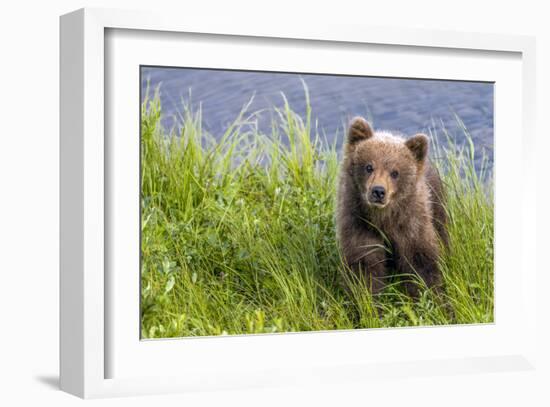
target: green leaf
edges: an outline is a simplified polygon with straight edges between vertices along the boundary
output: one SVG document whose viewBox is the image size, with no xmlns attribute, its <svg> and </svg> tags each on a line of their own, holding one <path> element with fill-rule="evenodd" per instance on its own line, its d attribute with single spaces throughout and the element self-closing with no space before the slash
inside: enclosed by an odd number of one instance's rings
<svg viewBox="0 0 550 407">
<path fill-rule="evenodd" d="M 175 284 L 175 280 L 174 276 L 170 276 L 166 284 L 165 289 L 165 294 L 169 293 L 173 288 Z"/>
</svg>

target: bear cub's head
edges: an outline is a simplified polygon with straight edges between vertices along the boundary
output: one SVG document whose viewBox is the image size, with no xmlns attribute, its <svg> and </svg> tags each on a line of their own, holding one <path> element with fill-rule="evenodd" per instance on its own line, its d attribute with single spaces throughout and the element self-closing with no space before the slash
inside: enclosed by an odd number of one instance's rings
<svg viewBox="0 0 550 407">
<path fill-rule="evenodd" d="M 345 161 L 348 171 L 360 193 L 361 199 L 368 207 L 382 209 L 403 201 L 409 197 L 415 192 L 419 180 L 423 175 L 428 153 L 428 137 L 423 134 L 418 134 L 407 140 L 387 132 L 374 132 L 368 122 L 363 117 L 356 117 L 351 121 L 348 131 L 348 138 L 345 153 Z"/>
</svg>

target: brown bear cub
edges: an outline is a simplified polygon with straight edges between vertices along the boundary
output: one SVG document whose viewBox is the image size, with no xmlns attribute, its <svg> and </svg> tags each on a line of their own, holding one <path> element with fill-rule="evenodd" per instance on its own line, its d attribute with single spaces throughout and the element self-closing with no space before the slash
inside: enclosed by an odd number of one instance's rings
<svg viewBox="0 0 550 407">
<path fill-rule="evenodd" d="M 364 118 L 356 117 L 350 124 L 338 189 L 337 227 L 338 238 L 344 259 L 352 270 L 366 278 L 373 294 L 379 293 L 386 285 L 390 269 L 399 274 L 416 274 L 430 287 L 438 291 L 442 283 L 442 277 L 437 262 L 440 250 L 440 240 L 447 246 L 446 216 L 443 199 L 443 186 L 438 173 L 430 164 L 428 158 L 428 139 L 423 133 L 406 140 L 387 132 L 375 132 Z M 410 278 L 405 278 L 405 288 L 412 297 L 418 297 L 418 284 Z"/>
</svg>

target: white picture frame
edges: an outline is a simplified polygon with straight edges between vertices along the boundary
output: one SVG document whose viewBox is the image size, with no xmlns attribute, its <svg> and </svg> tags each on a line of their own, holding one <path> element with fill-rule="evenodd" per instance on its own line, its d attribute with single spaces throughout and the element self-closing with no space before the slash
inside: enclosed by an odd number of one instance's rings
<svg viewBox="0 0 550 407">
<path fill-rule="evenodd" d="M 399 30 L 379 27 L 340 25 L 318 27 L 259 24 L 235 25 L 230 23 L 183 21 L 179 17 L 142 12 L 96 9 L 82 9 L 61 17 L 61 187 L 60 350 L 60 385 L 63 390 L 85 398 L 280 385 L 362 380 L 380 376 L 393 377 L 530 369 L 534 362 L 536 300 L 535 296 L 536 266 L 532 253 L 536 231 L 535 176 L 520 177 L 534 172 L 535 132 L 535 42 L 529 37 L 423 30 Z M 106 46 L 112 32 L 140 33 L 143 37 L 156 36 L 157 45 L 169 34 L 207 38 L 257 46 L 280 40 L 306 52 L 310 43 L 320 47 L 342 44 L 373 45 L 387 49 L 399 47 L 403 52 L 416 55 L 453 51 L 456 58 L 470 59 L 474 53 L 490 53 L 504 84 L 510 75 L 510 84 L 495 92 L 497 155 L 504 158 L 520 150 L 522 167 L 507 182 L 522 181 L 521 186 L 531 198 L 521 200 L 520 220 L 512 230 L 498 224 L 512 208 L 503 200 L 497 200 L 496 246 L 501 245 L 502 260 L 495 265 L 503 270 L 495 283 L 502 287 L 495 325 L 483 326 L 401 329 L 368 330 L 190 339 L 143 343 L 135 326 L 135 315 L 131 315 L 136 298 L 130 299 L 134 284 L 128 284 L 130 293 L 113 289 L 120 286 L 107 271 L 113 261 L 105 255 L 109 225 L 118 220 L 108 211 L 114 191 L 109 187 L 112 178 L 126 167 L 134 168 L 131 160 L 121 160 L 107 135 L 112 129 L 105 109 L 117 109 L 116 102 L 111 103 L 111 71 L 140 61 L 134 45 L 116 39 L 117 66 L 111 67 Z M 364 343 L 396 345 L 405 337 L 407 341 L 428 341 L 420 353 L 398 352 L 391 359 L 378 350 L 374 356 L 357 352 Z M 288 361 L 276 354 L 262 365 L 255 356 L 262 349 L 296 349 Z M 414 77 L 437 76 L 437 71 L 417 71 L 411 66 L 389 72 L 387 67 L 379 74 Z M 492 78 L 491 65 L 486 64 L 468 72 L 468 78 L 482 80 Z M 514 248 L 505 236 L 510 232 L 521 235 L 520 255 L 507 261 Z M 472 346 L 458 346 L 454 352 L 430 344 L 472 341 Z M 328 351 L 319 357 L 306 349 L 341 347 L 338 354 Z M 241 355 L 248 350 L 254 354 L 249 358 L 232 359 L 231 355 Z M 145 54 L 161 47 L 140 46 L 139 51 Z M 132 112 L 116 111 L 130 121 Z M 497 176 L 496 191 L 506 186 Z M 167 48 L 163 53 L 174 55 L 174 49 Z M 286 70 L 283 57 L 279 70 Z M 506 135 L 519 134 L 517 141 Z M 513 114 L 516 107 L 522 110 L 520 115 Z M 122 273 L 118 278 L 128 279 L 128 274 Z M 119 367 L 113 372 L 113 360 Z M 453 63 L 442 62 L 442 68 Z M 220 62 L 211 60 L 219 68 Z"/>
</svg>

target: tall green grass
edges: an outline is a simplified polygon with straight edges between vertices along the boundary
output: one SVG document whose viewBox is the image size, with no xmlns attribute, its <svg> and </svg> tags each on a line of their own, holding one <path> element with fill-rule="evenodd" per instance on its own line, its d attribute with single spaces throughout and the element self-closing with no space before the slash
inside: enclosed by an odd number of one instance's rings
<svg viewBox="0 0 550 407">
<path fill-rule="evenodd" d="M 440 261 L 447 289 L 444 296 L 435 296 L 427 288 L 416 302 L 407 297 L 397 279 L 378 298 L 373 299 L 365 288 L 342 263 L 335 238 L 335 193 L 340 159 L 334 144 L 328 145 L 315 129 L 308 100 L 305 117 L 298 116 L 283 97 L 282 107 L 273 107 L 273 120 L 270 134 L 262 134 L 257 127 L 258 113 L 249 113 L 247 105 L 217 141 L 202 128 L 201 110 L 193 111 L 187 104 L 182 110 L 183 127 L 179 133 L 162 128 L 162 111 L 158 96 L 146 96 L 142 104 L 141 140 L 141 331 L 144 338 L 258 333 L 493 322 L 493 208 L 492 187 L 485 160 L 481 171 L 475 171 L 473 142 L 459 147 L 442 127 L 432 140 L 447 139 L 446 143 L 432 143 L 432 154 L 443 175 L 447 193 L 451 250 L 444 252 Z"/>
</svg>

